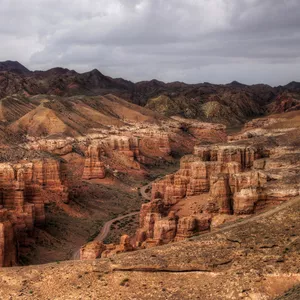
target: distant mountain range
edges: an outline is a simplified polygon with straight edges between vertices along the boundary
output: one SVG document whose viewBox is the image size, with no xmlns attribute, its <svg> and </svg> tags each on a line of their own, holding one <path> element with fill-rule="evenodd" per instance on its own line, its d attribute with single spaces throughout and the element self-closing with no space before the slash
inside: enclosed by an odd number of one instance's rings
<svg viewBox="0 0 300 300">
<path fill-rule="evenodd" d="M 73 70 L 58 67 L 45 71 L 31 71 L 17 61 L 0 62 L 0 99 L 15 94 L 29 96 L 43 94 L 67 97 L 77 95 L 94 96 L 98 95 L 113 94 L 133 103 L 144 106 L 167 116 L 178 115 L 188 118 L 195 118 L 212 122 L 220 122 L 226 124 L 241 124 L 251 117 L 272 113 L 281 112 L 299 109 L 300 82 L 292 82 L 283 86 L 273 87 L 263 84 L 248 85 L 235 81 L 225 85 L 207 83 L 191 84 L 180 82 L 165 83 L 154 79 L 150 81 L 143 81 L 135 83 L 121 78 L 112 78 L 103 74 L 96 69 L 89 72 L 79 73 Z"/>
</svg>

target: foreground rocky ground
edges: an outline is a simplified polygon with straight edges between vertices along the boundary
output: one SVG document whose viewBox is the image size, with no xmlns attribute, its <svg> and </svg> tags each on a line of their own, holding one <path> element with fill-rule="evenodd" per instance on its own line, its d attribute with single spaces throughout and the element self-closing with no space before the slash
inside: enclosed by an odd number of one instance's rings
<svg viewBox="0 0 300 300">
<path fill-rule="evenodd" d="M 300 206 L 300 197 L 282 205 L 267 213 L 221 230 L 200 236 L 189 240 L 134 252 L 121 254 L 110 258 L 90 261 L 70 261 L 37 266 L 6 268 L 0 270 L 0 280 L 1 284 L 0 295 L 3 299 L 136 299 L 273 299 L 300 283 L 299 255 L 300 247 L 299 238 L 300 226 L 299 222 Z"/>
</svg>

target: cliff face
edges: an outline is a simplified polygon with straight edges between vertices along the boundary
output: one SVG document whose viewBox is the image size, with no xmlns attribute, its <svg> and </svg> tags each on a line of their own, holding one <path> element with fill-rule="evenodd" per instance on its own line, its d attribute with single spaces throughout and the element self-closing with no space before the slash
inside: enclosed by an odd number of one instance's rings
<svg viewBox="0 0 300 300">
<path fill-rule="evenodd" d="M 105 178 L 105 168 L 103 162 L 101 162 L 101 148 L 98 146 L 89 145 L 87 152 L 86 157 L 83 174 L 82 177 L 84 179 L 95 179 L 99 178 L 100 179 Z"/>
<path fill-rule="evenodd" d="M 88 260 L 100 258 L 102 253 L 106 250 L 106 247 L 102 242 L 94 241 L 87 244 L 80 248 L 80 259 L 83 260 Z"/>
<path fill-rule="evenodd" d="M 209 230 L 212 223 L 217 223 L 220 214 L 229 216 L 224 218 L 234 219 L 236 215 L 253 214 L 269 206 L 278 204 L 292 197 L 299 195 L 299 186 L 296 179 L 288 180 L 284 177 L 296 178 L 299 162 L 293 165 L 291 161 L 295 160 L 297 156 L 296 148 L 284 149 L 274 148 L 267 146 L 231 143 L 231 144 L 204 146 L 195 146 L 193 155 L 182 157 L 179 171 L 167 176 L 163 179 L 152 184 L 152 198 L 151 202 L 143 205 L 140 214 L 140 226 L 136 235 L 137 246 L 150 247 L 186 238 L 205 230 Z M 285 159 L 291 154 L 294 159 Z"/>
<path fill-rule="evenodd" d="M 9 220 L 7 215 L 7 211 L 1 209 L 0 214 L 0 266 L 3 267 L 7 267 L 16 265 L 17 261 L 17 255 L 15 239 L 12 223 Z"/>
<path fill-rule="evenodd" d="M 162 133 L 157 129 L 153 131 L 148 131 L 148 125 L 141 128 L 133 128 L 133 131 L 128 129 L 120 130 L 117 129 L 109 131 L 105 130 L 102 132 L 89 135 L 78 138 L 56 139 L 51 140 L 30 138 L 32 139 L 23 146 L 29 150 L 43 151 L 62 156 L 72 153 L 76 153 L 85 157 L 82 176 L 84 180 L 105 178 L 106 174 L 106 167 L 118 169 L 132 169 L 137 170 L 141 169 L 141 165 L 153 165 L 170 159 L 171 152 L 170 137 L 180 134 L 176 132 Z"/>
<path fill-rule="evenodd" d="M 55 199 L 66 202 L 68 198 L 67 190 L 62 184 L 60 177 L 60 162 L 52 159 L 45 159 L 43 160 L 36 160 L 31 162 L 11 164 L 5 163 L 0 164 L 0 186 L 1 190 L 0 197 L 0 214 L 1 218 L 0 223 L 0 247 L 1 251 L 0 260 L 0 266 L 8 266 L 16 264 L 17 260 L 17 242 L 20 247 L 25 244 L 28 236 L 32 235 L 35 226 L 42 226 L 45 221 L 45 215 L 44 204 Z M 41 195 L 43 190 L 49 191 L 48 198 Z"/>
<path fill-rule="evenodd" d="M 103 257 L 104 258 L 109 257 L 115 254 L 116 254 L 133 250 L 133 246 L 131 244 L 130 238 L 128 235 L 125 234 L 120 237 L 120 243 L 116 245 L 114 244 L 103 244 L 103 242 L 95 241 L 90 242 L 80 248 L 80 260 L 88 260 L 95 259 Z"/>
<path fill-rule="evenodd" d="M 159 134 L 158 135 L 151 134 L 147 135 L 141 135 L 140 137 L 129 135 L 130 136 L 119 135 L 121 136 L 115 135 L 100 140 L 96 139 L 92 140 L 92 143 L 88 147 L 85 154 L 85 161 L 82 179 L 86 180 L 93 179 L 104 179 L 106 175 L 105 163 L 102 161 L 104 156 L 108 164 L 122 165 L 126 168 L 138 170 L 141 168 L 141 164 L 153 164 L 159 158 L 169 157 L 171 152 L 168 134 L 163 135 Z"/>
</svg>

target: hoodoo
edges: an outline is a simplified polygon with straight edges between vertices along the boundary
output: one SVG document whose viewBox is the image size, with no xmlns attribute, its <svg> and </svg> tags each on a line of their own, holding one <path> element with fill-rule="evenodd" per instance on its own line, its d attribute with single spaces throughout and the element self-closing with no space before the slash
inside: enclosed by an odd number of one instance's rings
<svg viewBox="0 0 300 300">
<path fill-rule="evenodd" d="M 0 246 L 1 248 L 1 266 L 8 266 L 15 265 L 18 260 L 18 248 L 27 244 L 34 232 L 35 226 L 42 227 L 45 223 L 45 203 L 57 201 L 67 202 L 68 196 L 67 188 L 61 183 L 60 162 L 53 159 L 43 159 L 41 160 L 34 160 L 31 162 L 12 164 L 4 163 L 0 164 L 0 180 L 1 196 L 0 194 L 1 234 Z"/>
<path fill-rule="evenodd" d="M 92 179 L 101 179 L 105 178 L 105 168 L 104 164 L 101 160 L 101 148 L 98 146 L 90 145 L 87 150 L 86 157 L 83 174 L 82 178 L 87 180 Z"/>
</svg>

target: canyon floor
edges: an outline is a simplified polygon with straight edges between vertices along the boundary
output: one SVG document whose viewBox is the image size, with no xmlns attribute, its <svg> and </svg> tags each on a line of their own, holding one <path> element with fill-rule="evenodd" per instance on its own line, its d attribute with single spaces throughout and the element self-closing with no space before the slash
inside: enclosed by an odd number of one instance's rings
<svg viewBox="0 0 300 300">
<path fill-rule="evenodd" d="M 20 262 L 25 265 L 50 263 L 48 262 L 69 260 L 74 258 L 74 252 L 78 253 L 78 249 L 89 241 L 96 240 L 104 241 L 106 243 L 118 243 L 123 234 L 134 234 L 138 227 L 139 221 L 139 211 L 142 204 L 151 199 L 144 189 L 148 184 L 143 186 L 148 180 L 141 178 L 140 180 L 136 179 L 133 186 L 119 182 L 118 180 L 105 178 L 105 180 L 90 180 L 83 183 L 87 190 L 78 198 L 73 199 L 71 203 L 59 207 L 53 203 L 46 206 L 46 223 L 42 230 L 37 230 L 35 238 L 37 242 L 35 246 L 30 245 L 27 249 L 22 249 L 26 253 L 20 257 Z M 174 164 L 153 168 L 150 173 L 152 178 L 173 172 L 178 167 L 178 163 L 174 162 Z M 103 237 L 97 238 L 106 223 L 111 225 L 109 229 Z M 142 186 L 141 191 L 139 192 L 140 188 L 135 186 Z M 122 218 L 129 214 L 130 216 Z M 78 260 L 78 255 L 75 255 Z"/>
</svg>

